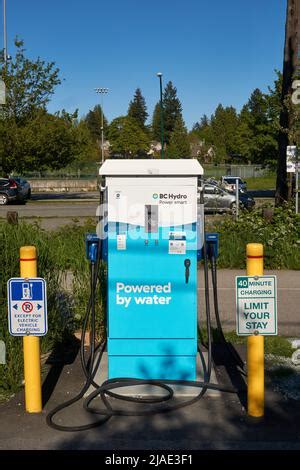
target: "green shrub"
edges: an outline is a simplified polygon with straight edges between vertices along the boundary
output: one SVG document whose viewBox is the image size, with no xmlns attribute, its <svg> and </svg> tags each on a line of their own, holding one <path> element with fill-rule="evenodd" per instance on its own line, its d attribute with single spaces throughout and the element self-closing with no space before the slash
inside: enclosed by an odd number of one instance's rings
<svg viewBox="0 0 300 470">
<path fill-rule="evenodd" d="M 50 236 L 36 224 L 22 223 L 18 225 L 11 225 L 5 222 L 0 224 L 0 261 L 1 267 L 0 290 L 0 339 L 4 341 L 6 346 L 6 365 L 0 365 L 0 390 L 15 392 L 20 386 L 23 378 L 23 367 L 22 338 L 10 336 L 8 331 L 7 296 L 7 280 L 12 277 L 19 277 L 20 273 L 19 260 L 19 250 L 22 245 L 35 245 L 38 253 L 38 276 L 46 279 L 47 283 L 48 327 L 48 334 L 41 338 L 41 349 L 42 353 L 49 351 L 55 344 L 63 341 L 74 329 L 73 319 L 63 293 L 60 288 L 61 272 L 57 262 L 57 258 L 50 248 Z"/>
<path fill-rule="evenodd" d="M 72 278 L 71 286 L 72 296 L 72 305 L 73 317 L 76 322 L 76 327 L 80 327 L 86 312 L 86 307 L 90 293 L 90 265 L 86 258 L 85 247 L 85 235 L 89 232 L 95 232 L 96 229 L 94 220 L 90 219 L 83 225 L 78 225 L 74 223 L 63 227 L 51 234 L 51 239 L 49 242 L 49 249 L 53 252 L 56 259 L 56 265 L 62 275 L 67 275 Z M 105 294 L 104 283 L 100 283 L 105 277 L 103 271 L 104 267 L 100 266 L 100 282 L 96 294 L 97 301 L 96 304 L 96 321 L 101 322 L 103 318 L 103 301 Z"/>
<path fill-rule="evenodd" d="M 265 269 L 300 269 L 300 214 L 295 214 L 294 209 L 289 207 L 281 208 L 274 208 L 274 214 L 270 222 L 264 218 L 262 208 L 249 212 L 242 212 L 237 222 L 229 216 L 222 221 L 216 224 L 215 229 L 220 233 L 220 255 L 218 261 L 218 266 L 222 268 L 241 268 L 245 269 L 246 263 L 246 243 L 262 243 L 264 246 L 264 265 Z"/>
<path fill-rule="evenodd" d="M 17 391 L 22 384 L 23 374 L 23 357 L 22 338 L 10 336 L 8 330 L 7 301 L 7 280 L 12 277 L 19 277 L 20 270 L 19 261 L 19 250 L 22 245 L 35 245 L 38 253 L 38 276 L 47 279 L 48 334 L 41 338 L 41 352 L 45 353 L 71 336 L 75 329 L 81 328 L 90 293 L 90 276 L 89 265 L 85 255 L 85 233 L 95 231 L 95 222 L 91 220 L 82 226 L 75 223 L 65 226 L 54 232 L 47 232 L 40 227 L 38 223 L 30 224 L 22 222 L 18 225 L 11 225 L 6 222 L 0 222 L 0 262 L 1 266 L 0 291 L 0 340 L 4 340 L 6 347 L 6 365 L 0 365 L 0 393 L 5 394 Z M 98 325 L 103 322 L 103 316 L 105 297 L 105 283 L 99 283 L 96 294 L 96 320 Z M 101 266 L 99 278 L 104 279 L 104 266 Z M 65 288 L 68 279 L 69 289 Z"/>
</svg>

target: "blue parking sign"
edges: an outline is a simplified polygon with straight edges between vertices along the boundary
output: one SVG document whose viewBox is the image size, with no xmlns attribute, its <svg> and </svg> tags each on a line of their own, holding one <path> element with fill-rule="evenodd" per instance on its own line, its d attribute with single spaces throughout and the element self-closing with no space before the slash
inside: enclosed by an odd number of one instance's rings
<svg viewBox="0 0 300 470">
<path fill-rule="evenodd" d="M 42 278 L 11 278 L 8 282 L 8 307 L 9 333 L 13 336 L 42 336 L 46 335 L 48 327 L 47 324 L 47 308 L 46 281 Z"/>
</svg>

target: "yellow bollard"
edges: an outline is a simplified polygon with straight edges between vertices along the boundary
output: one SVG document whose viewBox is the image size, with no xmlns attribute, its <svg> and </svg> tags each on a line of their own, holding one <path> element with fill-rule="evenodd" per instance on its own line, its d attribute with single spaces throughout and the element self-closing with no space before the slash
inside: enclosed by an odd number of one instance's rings
<svg viewBox="0 0 300 470">
<path fill-rule="evenodd" d="M 254 417 L 262 417 L 264 414 L 264 336 L 254 335 L 248 337 L 247 348 L 248 381 L 248 415 Z M 263 245 L 258 243 L 249 243 L 246 248 L 247 258 L 247 275 L 250 276 L 263 275 Z"/>
<path fill-rule="evenodd" d="M 35 336 L 23 336 L 23 343 L 24 365 L 25 393 L 25 407 L 27 412 L 34 413 L 38 413 L 42 411 L 42 401 L 41 378 L 40 353 L 40 346 L 39 337 Z M 36 246 L 24 246 L 20 248 L 20 276 L 23 278 L 32 278 L 37 277 L 37 261 Z"/>
</svg>

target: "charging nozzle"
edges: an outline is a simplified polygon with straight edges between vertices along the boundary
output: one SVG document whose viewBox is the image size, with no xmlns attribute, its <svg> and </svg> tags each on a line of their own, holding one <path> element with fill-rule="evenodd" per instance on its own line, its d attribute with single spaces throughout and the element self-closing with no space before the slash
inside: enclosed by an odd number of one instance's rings
<svg viewBox="0 0 300 470">
<path fill-rule="evenodd" d="M 218 258 L 219 246 L 219 234 L 217 233 L 212 233 L 206 232 L 205 235 L 206 252 L 209 260 L 212 260 L 213 257 L 216 261 L 217 256 Z M 198 259 L 199 260 L 204 259 L 204 251 L 203 247 L 199 250 Z"/>
<path fill-rule="evenodd" d="M 219 234 L 217 233 L 206 233 L 205 235 L 205 239 L 206 241 L 208 258 L 210 259 L 215 258 L 215 260 L 218 256 L 219 238 Z"/>
<path fill-rule="evenodd" d="M 97 261 L 99 248 L 100 246 L 100 240 L 97 234 L 95 233 L 88 233 L 85 238 L 86 246 L 86 256 L 88 260 L 92 263 L 94 263 Z"/>
</svg>

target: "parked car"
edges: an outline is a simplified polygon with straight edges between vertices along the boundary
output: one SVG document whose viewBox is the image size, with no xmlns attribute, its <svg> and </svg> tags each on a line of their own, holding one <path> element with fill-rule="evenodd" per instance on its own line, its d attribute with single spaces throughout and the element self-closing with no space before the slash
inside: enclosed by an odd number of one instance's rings
<svg viewBox="0 0 300 470">
<path fill-rule="evenodd" d="M 31 189 L 30 185 L 27 181 L 22 178 L 18 177 L 8 177 L 10 178 L 4 177 L 6 178 L 0 178 L 0 205 L 5 205 L 10 202 L 18 202 L 16 201 L 24 202 L 31 197 Z"/>
<path fill-rule="evenodd" d="M 204 184 L 204 208 L 205 212 L 230 212 L 235 215 L 237 206 L 236 197 L 235 193 L 227 191 L 217 185 L 213 184 Z M 246 193 L 239 191 L 239 204 L 241 208 L 244 208 L 249 210 L 252 209 L 255 204 L 254 199 Z"/>
<path fill-rule="evenodd" d="M 247 184 L 242 178 L 234 176 L 222 176 L 221 179 L 221 184 L 223 188 L 228 190 L 235 191 L 236 184 L 236 180 L 238 180 L 239 189 L 243 191 L 247 191 Z"/>
<path fill-rule="evenodd" d="M 10 178 L 17 182 L 17 184 L 21 193 L 23 198 L 28 199 L 32 198 L 31 197 L 31 187 L 29 182 L 23 178 L 22 177 L 14 176 Z"/>
</svg>

